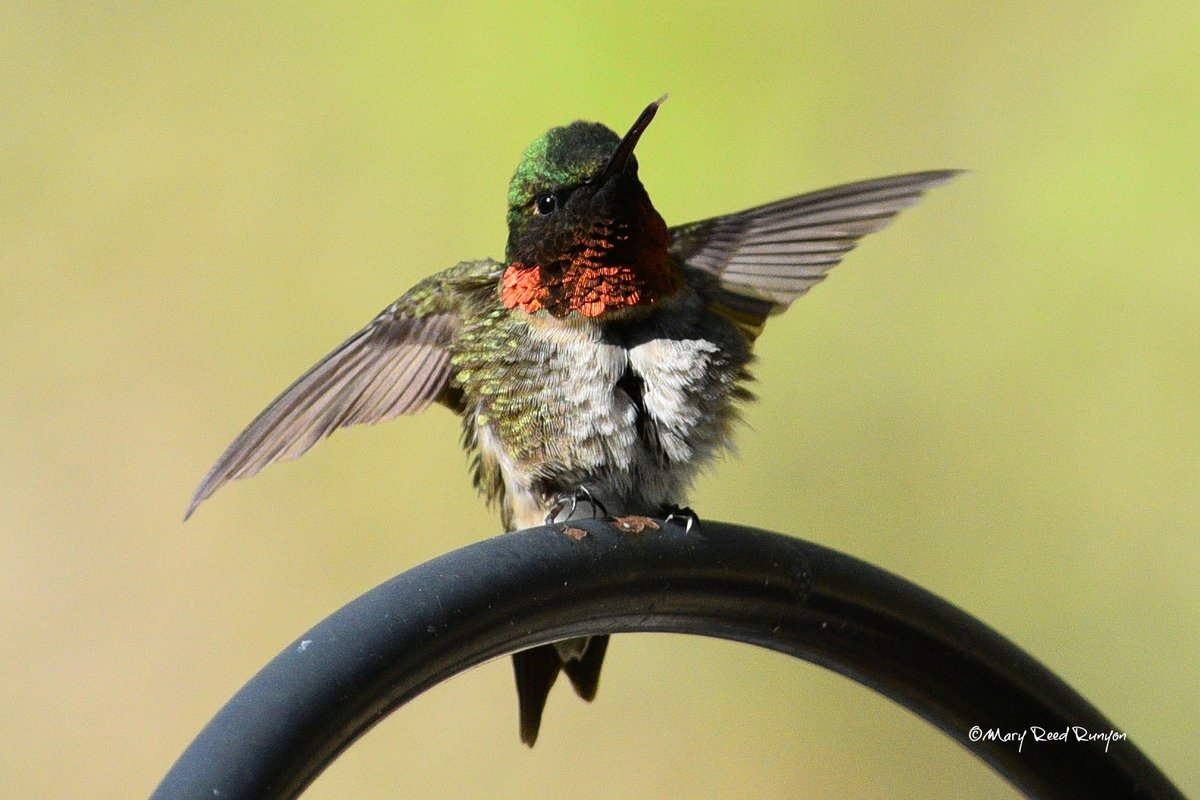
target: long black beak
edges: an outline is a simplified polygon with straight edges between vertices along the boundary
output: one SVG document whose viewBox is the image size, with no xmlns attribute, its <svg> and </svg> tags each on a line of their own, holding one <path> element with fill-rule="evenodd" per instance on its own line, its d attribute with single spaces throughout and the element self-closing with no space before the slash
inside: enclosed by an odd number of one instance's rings
<svg viewBox="0 0 1200 800">
<path fill-rule="evenodd" d="M 603 185 L 611 176 L 623 172 L 630 157 L 643 132 L 655 116 L 660 105 L 667 99 L 668 95 L 664 95 L 647 106 L 620 142 L 613 154 L 603 168 L 590 182 Z"/>
</svg>

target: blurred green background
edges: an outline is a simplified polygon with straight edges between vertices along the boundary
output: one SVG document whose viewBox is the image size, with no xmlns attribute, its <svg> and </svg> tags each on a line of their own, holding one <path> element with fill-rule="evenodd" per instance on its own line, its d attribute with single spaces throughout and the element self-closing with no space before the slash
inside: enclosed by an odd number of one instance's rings
<svg viewBox="0 0 1200 800">
<path fill-rule="evenodd" d="M 472 5 L 206 4 L 6 3 L 0 10 L 0 332 L 0 415 L 0 624 L 8 655 L 0 661 L 0 796 L 131 798 L 147 795 L 203 724 L 272 655 L 328 612 L 399 571 L 499 528 L 469 487 L 455 419 L 445 410 L 337 435 L 305 458 L 222 490 L 185 526 L 179 521 L 191 491 L 225 445 L 288 382 L 418 279 L 461 259 L 503 255 L 505 186 L 523 148 L 547 127 L 583 117 L 623 130 L 662 91 L 672 95 L 638 149 L 643 179 L 668 222 L 680 223 L 844 181 L 930 167 L 972 169 L 863 246 L 759 340 L 758 401 L 739 434 L 741 453 L 700 480 L 690 500 L 700 514 L 798 534 L 869 560 L 930 588 L 1013 638 L 1093 701 L 1188 793 L 1200 793 L 1200 413 L 1199 5 L 1195 3 L 951 4 Z M 436 688 L 381 724 L 319 779 L 306 797 L 673 797 L 1014 797 L 1000 777 L 919 719 L 844 678 L 778 655 L 708 639 L 630 634 L 614 641 L 599 699 L 589 708 L 558 687 L 534 752 L 518 743 L 510 664 L 496 661 Z"/>
</svg>

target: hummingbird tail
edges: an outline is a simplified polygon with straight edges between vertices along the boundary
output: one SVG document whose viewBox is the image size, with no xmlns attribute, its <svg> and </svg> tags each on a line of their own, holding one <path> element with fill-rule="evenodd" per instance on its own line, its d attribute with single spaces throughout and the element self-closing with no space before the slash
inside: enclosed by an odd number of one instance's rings
<svg viewBox="0 0 1200 800">
<path fill-rule="evenodd" d="M 563 670 L 572 684 L 578 696 L 587 702 L 591 702 L 596 696 L 600 674 L 609 639 L 608 635 L 590 637 L 580 658 L 567 661 L 563 664 Z"/>
<path fill-rule="evenodd" d="M 540 646 L 513 654 L 514 673 L 518 695 L 521 741 L 532 748 L 536 742 L 545 705 L 550 691 L 561 671 L 565 672 L 577 694 L 586 701 L 591 701 L 596 695 L 600 673 L 609 637 L 604 635 Z"/>
<path fill-rule="evenodd" d="M 518 695 L 521 741 L 530 747 L 534 745 L 538 736 L 542 714 L 549 693 L 563 665 L 559 656 L 553 645 L 544 645 L 513 654 L 513 665 Z"/>
</svg>

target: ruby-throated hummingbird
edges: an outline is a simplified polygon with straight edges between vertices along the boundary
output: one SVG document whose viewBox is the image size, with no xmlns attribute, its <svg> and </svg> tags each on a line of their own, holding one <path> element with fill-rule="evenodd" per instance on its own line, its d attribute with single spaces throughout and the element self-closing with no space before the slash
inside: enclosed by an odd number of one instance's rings
<svg viewBox="0 0 1200 800">
<path fill-rule="evenodd" d="M 473 457 L 475 486 L 499 510 L 505 530 L 516 530 L 590 513 L 695 519 L 679 505 L 697 472 L 728 446 L 739 403 L 746 400 L 752 344 L 769 316 L 781 312 L 825 275 L 865 235 L 883 227 L 900 211 L 957 173 L 950 170 L 920 172 L 845 185 L 678 227 L 667 228 L 640 181 L 633 150 L 665 97 L 648 106 L 623 138 L 602 124 L 579 121 L 549 130 L 526 150 L 509 186 L 505 259 L 462 262 L 417 284 L 293 383 L 240 434 L 205 476 L 186 514 L 229 480 L 253 475 L 270 462 L 298 457 L 339 427 L 388 420 L 441 402 L 462 417 L 465 445 Z M 522 741 L 533 746 L 549 689 L 562 670 L 585 701 L 594 697 L 608 636 L 597 636 L 537 647 L 514 655 Z"/>
</svg>

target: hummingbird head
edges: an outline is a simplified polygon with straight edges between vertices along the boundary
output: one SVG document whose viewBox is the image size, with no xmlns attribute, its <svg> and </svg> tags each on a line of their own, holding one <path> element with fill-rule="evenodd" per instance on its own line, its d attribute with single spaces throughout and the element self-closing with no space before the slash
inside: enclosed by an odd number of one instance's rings
<svg viewBox="0 0 1200 800">
<path fill-rule="evenodd" d="M 647 307 L 679 288 L 680 278 L 668 255 L 670 238 L 666 225 L 654 207 L 638 177 L 634 147 L 666 96 L 648 106 L 623 138 L 604 125 L 579 121 L 549 130 L 527 149 L 510 183 L 505 274 L 500 287 L 504 306 L 532 313 L 544 309 L 554 317 L 564 317 L 573 311 L 591 318 L 635 307 Z"/>
</svg>

